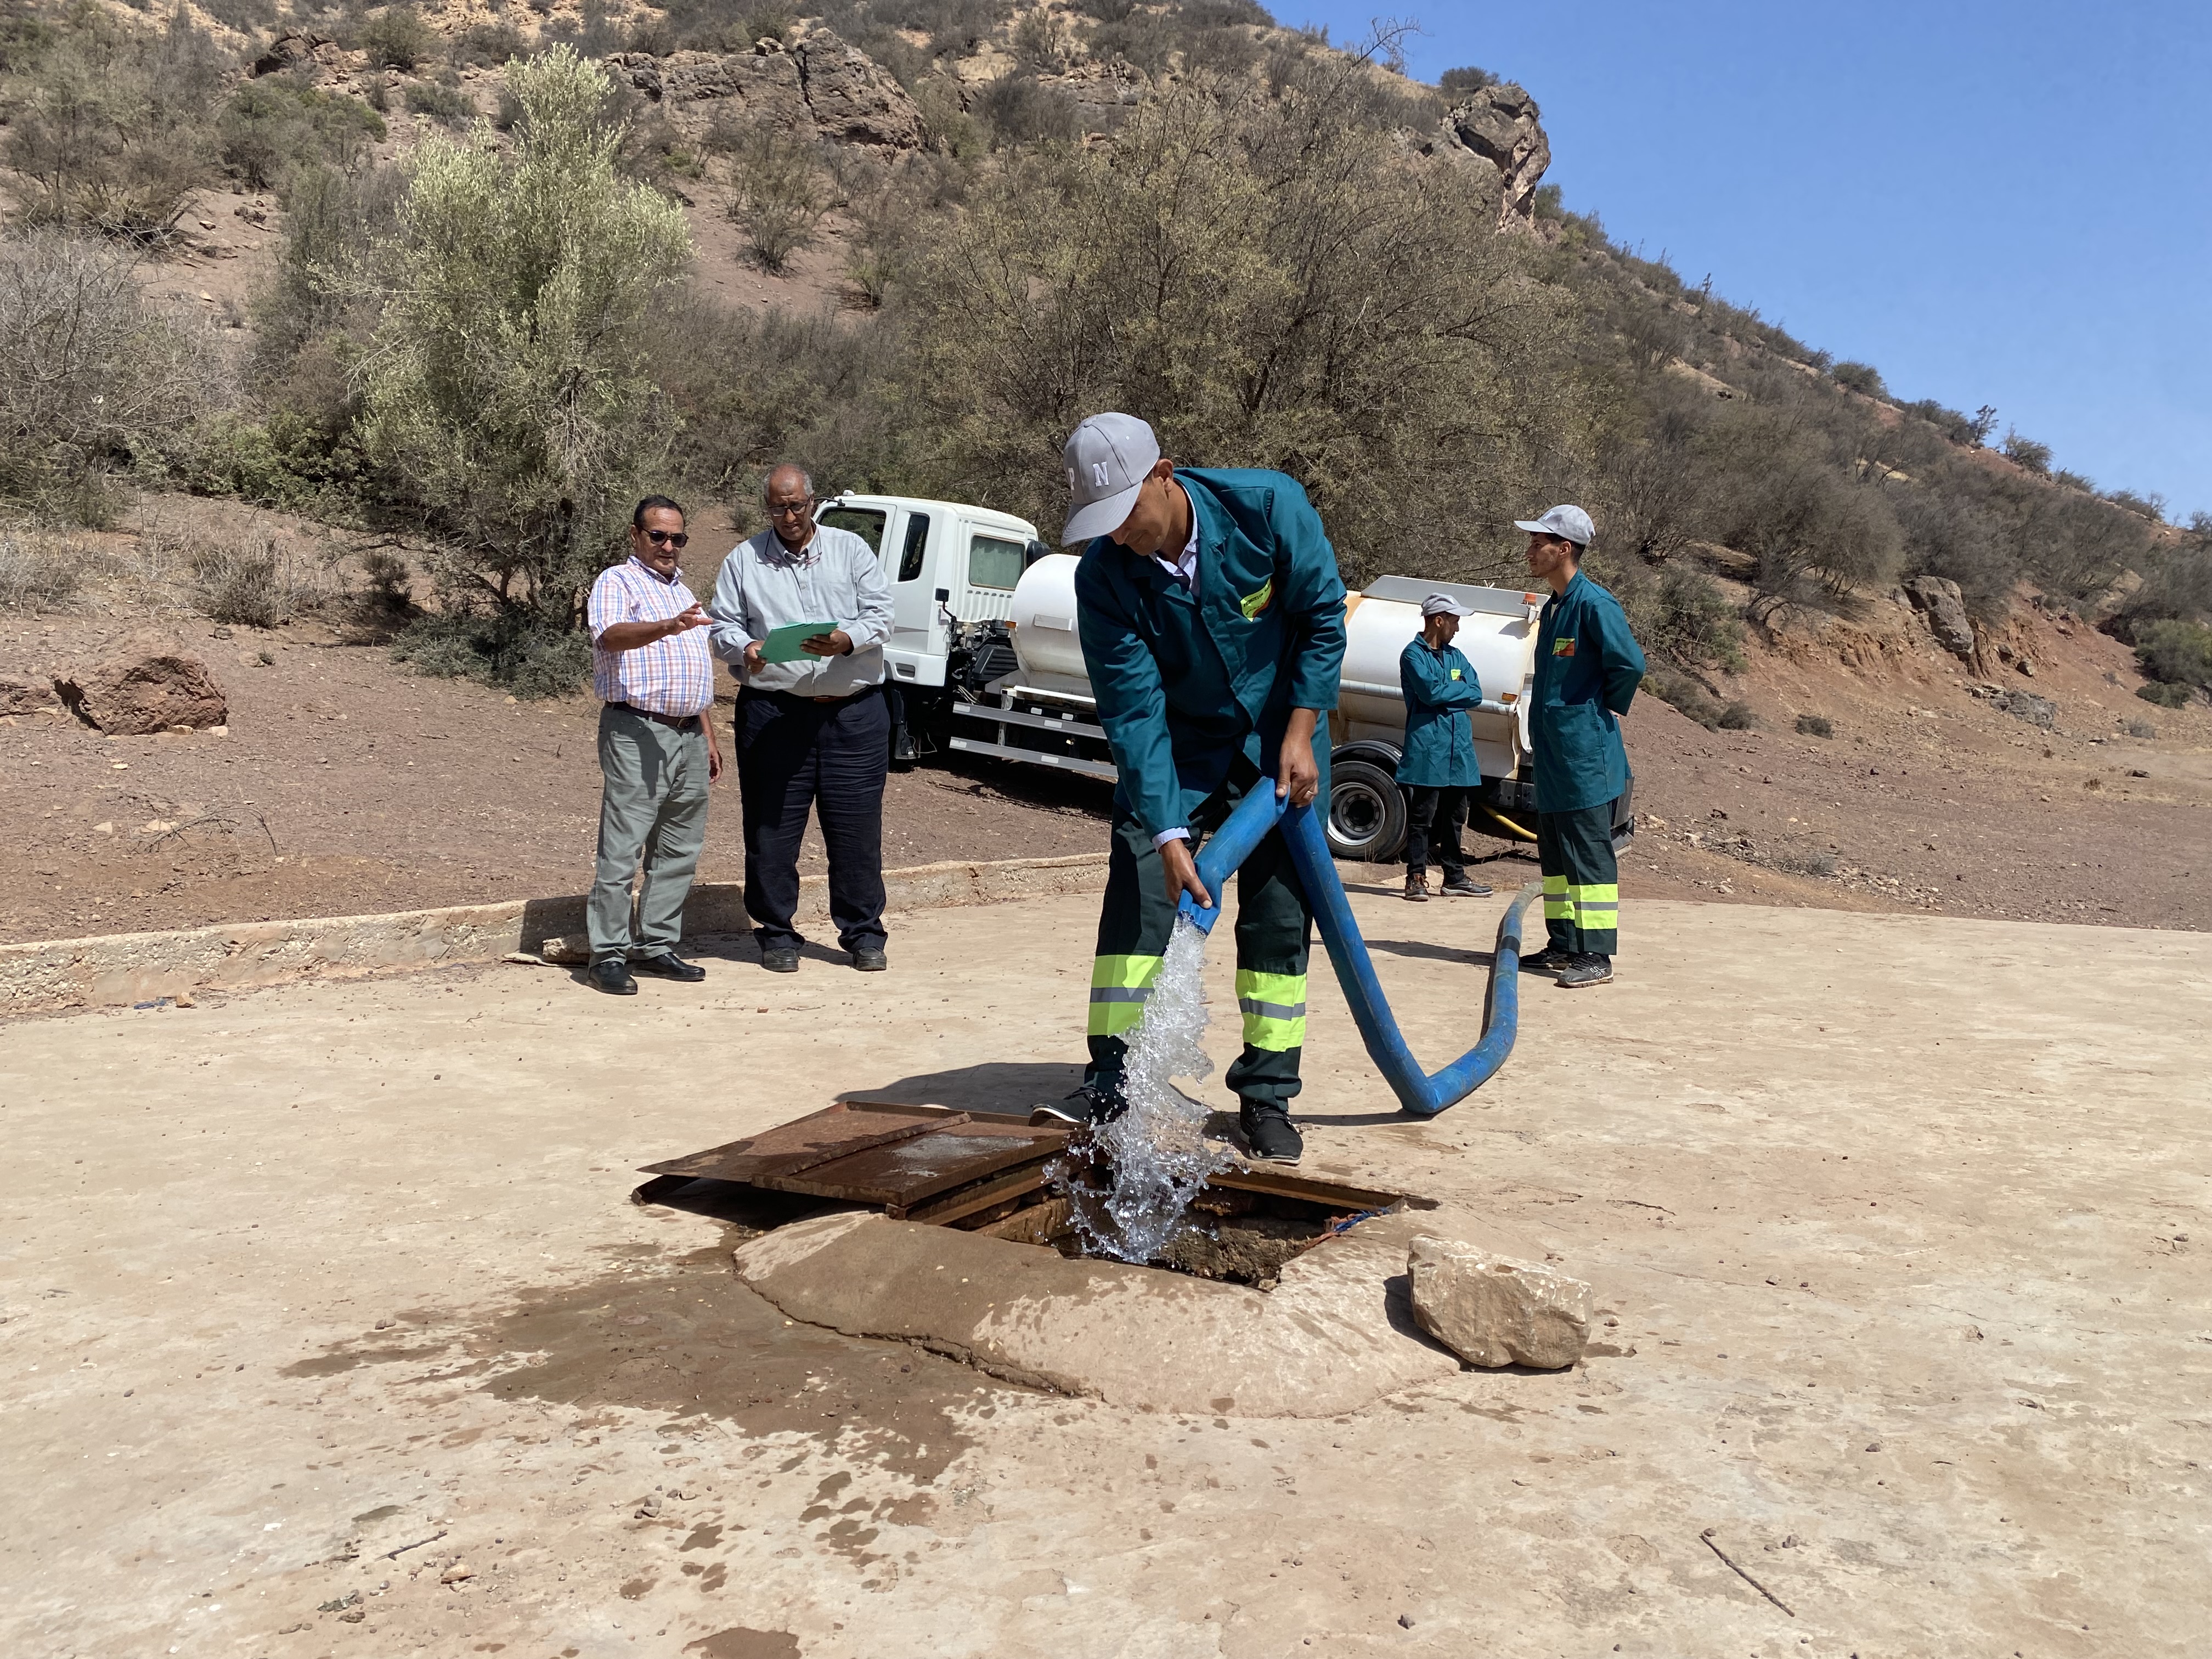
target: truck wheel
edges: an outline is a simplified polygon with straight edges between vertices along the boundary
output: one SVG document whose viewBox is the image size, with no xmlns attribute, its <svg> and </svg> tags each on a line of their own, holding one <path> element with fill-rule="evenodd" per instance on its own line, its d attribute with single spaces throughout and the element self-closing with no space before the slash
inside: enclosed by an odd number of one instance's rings
<svg viewBox="0 0 2212 1659">
<path fill-rule="evenodd" d="M 1394 861 L 1402 852 L 1407 828 L 1407 811 L 1403 793 L 1390 774 L 1370 762 L 1342 760 L 1333 763 L 1327 836 L 1333 854 L 1338 858 L 1372 864 Z"/>
</svg>

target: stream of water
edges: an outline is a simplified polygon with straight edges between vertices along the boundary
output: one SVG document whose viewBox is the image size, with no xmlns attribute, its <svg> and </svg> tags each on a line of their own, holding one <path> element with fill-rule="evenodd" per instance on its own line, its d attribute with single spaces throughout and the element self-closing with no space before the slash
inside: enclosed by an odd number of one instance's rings
<svg viewBox="0 0 2212 1659">
<path fill-rule="evenodd" d="M 1091 1252 L 1141 1263 L 1156 1259 L 1182 1223 L 1186 1210 L 1212 1173 L 1231 1164 L 1227 1150 L 1204 1139 L 1207 1108 L 1185 1096 L 1170 1080 L 1178 1076 L 1201 1081 L 1212 1072 L 1203 1042 L 1209 1020 L 1201 981 L 1207 934 L 1178 918 L 1140 1023 L 1131 1035 L 1125 1065 L 1126 1112 L 1095 1134 L 1110 1167 L 1110 1183 L 1092 1204 L 1074 1204 L 1074 1218 Z"/>
</svg>

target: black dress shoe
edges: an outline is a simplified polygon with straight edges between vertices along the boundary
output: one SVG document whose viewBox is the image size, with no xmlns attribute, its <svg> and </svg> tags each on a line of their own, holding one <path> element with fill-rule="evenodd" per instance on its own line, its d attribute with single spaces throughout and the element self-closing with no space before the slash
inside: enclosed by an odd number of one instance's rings
<svg viewBox="0 0 2212 1659">
<path fill-rule="evenodd" d="M 635 995 L 639 989 L 629 965 L 620 958 L 611 958 L 593 963 L 587 972 L 592 984 L 603 992 L 617 995 Z"/>
<path fill-rule="evenodd" d="M 795 947 L 773 948 L 763 949 L 761 957 L 761 965 L 769 971 L 781 973 L 796 973 L 799 969 L 799 951 Z"/>
<path fill-rule="evenodd" d="M 857 970 L 866 972 L 885 971 L 888 966 L 886 951 L 883 949 L 876 947 L 858 947 L 851 951 L 852 966 Z"/>
<path fill-rule="evenodd" d="M 703 967 L 683 960 L 672 951 L 663 951 L 653 954 L 631 958 L 629 965 L 634 972 L 685 982 L 697 982 L 707 977 Z"/>
</svg>

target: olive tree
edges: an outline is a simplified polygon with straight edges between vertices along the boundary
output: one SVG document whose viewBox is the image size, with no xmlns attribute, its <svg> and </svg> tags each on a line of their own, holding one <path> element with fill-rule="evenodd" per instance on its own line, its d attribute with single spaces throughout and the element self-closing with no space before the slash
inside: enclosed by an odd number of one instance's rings
<svg viewBox="0 0 2212 1659">
<path fill-rule="evenodd" d="M 647 325 L 654 296 L 684 276 L 692 249 L 680 208 L 649 188 L 620 178 L 614 165 L 623 129 L 605 114 L 612 86 L 605 73 L 564 46 L 507 70 L 520 116 L 506 148 L 482 129 L 466 137 L 426 137 L 414 151 L 383 277 L 382 311 L 366 362 L 365 431 L 371 451 L 405 504 L 440 542 L 432 570 L 448 611 L 473 615 L 489 623 L 486 640 L 574 629 L 592 580 L 611 557 L 634 496 L 657 484 L 671 434 L 649 374 Z"/>
</svg>

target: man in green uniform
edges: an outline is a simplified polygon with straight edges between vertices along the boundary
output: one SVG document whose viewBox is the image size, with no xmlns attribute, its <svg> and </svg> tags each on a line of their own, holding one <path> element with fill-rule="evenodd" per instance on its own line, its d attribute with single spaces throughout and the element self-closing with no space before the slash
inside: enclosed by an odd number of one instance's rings
<svg viewBox="0 0 2212 1659">
<path fill-rule="evenodd" d="M 1151 427 L 1123 413 L 1085 420 L 1065 450 L 1073 507 L 1062 542 L 1087 542 L 1076 577 L 1079 629 L 1092 690 L 1119 769 L 1109 870 L 1090 992 L 1089 1061 L 1082 1086 L 1065 1100 L 1039 1106 L 1032 1121 L 1103 1121 L 1120 1113 L 1126 1045 L 1161 968 L 1182 893 L 1212 906 L 1194 863 L 1194 838 L 1217 827 L 1252 787 L 1270 787 L 1297 806 L 1327 799 L 1327 711 L 1334 708 L 1345 644 L 1345 590 L 1319 517 L 1296 481 L 1277 471 L 1178 468 L 1164 456 Z M 1245 1044 L 1225 1080 L 1240 1098 L 1242 1130 L 1255 1157 L 1295 1164 L 1304 1147 L 1286 1109 L 1298 1091 L 1312 914 L 1279 832 L 1269 835 L 1239 868 L 1236 980 Z"/>
<path fill-rule="evenodd" d="M 1645 661 L 1615 597 L 1580 573 L 1580 561 L 1594 534 L 1589 514 L 1577 506 L 1563 505 L 1515 526 L 1529 533 L 1527 559 L 1532 575 L 1553 589 L 1540 618 L 1530 720 L 1540 854 L 1549 941 L 1545 950 L 1522 961 L 1528 970 L 1557 973 L 1562 988 L 1579 988 L 1608 982 L 1617 940 L 1618 874 L 1611 834 L 1614 804 L 1627 790 L 1630 774 L 1618 725 L 1645 672 Z"/>
<path fill-rule="evenodd" d="M 1480 684 L 1471 664 L 1452 644 L 1462 617 L 1470 613 L 1447 593 L 1428 595 L 1421 607 L 1423 630 L 1401 652 L 1400 676 L 1406 714 L 1405 749 L 1395 776 L 1408 797 L 1407 871 L 1404 897 L 1412 902 L 1427 901 L 1426 867 L 1432 839 L 1444 874 L 1441 892 L 1447 896 L 1487 896 L 1493 890 L 1468 877 L 1460 836 L 1471 793 L 1480 787 L 1481 777 L 1467 711 L 1481 703 Z"/>
</svg>

